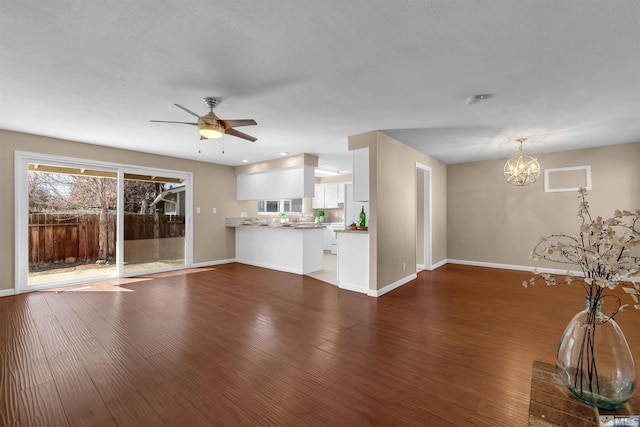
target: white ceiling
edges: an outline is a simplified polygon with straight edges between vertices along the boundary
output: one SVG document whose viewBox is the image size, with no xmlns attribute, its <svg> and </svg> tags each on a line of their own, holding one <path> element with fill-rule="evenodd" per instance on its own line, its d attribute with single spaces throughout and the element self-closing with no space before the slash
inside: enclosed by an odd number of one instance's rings
<svg viewBox="0 0 640 427">
<path fill-rule="evenodd" d="M 237 166 L 244 159 L 254 162 L 278 157 L 280 152 L 318 154 L 321 166 L 350 169 L 346 136 L 379 129 L 447 164 L 510 157 L 517 152 L 516 138 L 527 137 L 525 151 L 532 154 L 640 141 L 640 2 L 636 0 L 474 0 L 376 0 L 102 1 L 0 0 L 0 128 L 90 143 Z M 202 115 L 208 111 L 201 98 L 220 95 L 225 101 L 214 111 L 223 119 L 254 118 L 259 125 L 237 129 L 259 138 L 255 144 L 231 136 L 200 142 L 195 126 L 149 123 L 149 119 L 191 121 L 195 118 L 172 105 L 176 102 Z M 467 96 L 493 93 L 492 99 L 468 106 Z"/>
</svg>

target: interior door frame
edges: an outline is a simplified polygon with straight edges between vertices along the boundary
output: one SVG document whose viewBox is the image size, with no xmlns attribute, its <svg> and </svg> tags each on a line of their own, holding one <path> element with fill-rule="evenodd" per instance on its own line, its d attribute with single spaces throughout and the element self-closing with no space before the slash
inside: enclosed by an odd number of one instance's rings
<svg viewBox="0 0 640 427">
<path fill-rule="evenodd" d="M 14 180 L 15 184 L 14 199 L 14 263 L 15 267 L 14 294 L 49 288 L 114 278 L 112 275 L 88 278 L 71 281 L 57 282 L 37 287 L 28 287 L 29 260 L 28 225 L 29 202 L 28 189 L 28 167 L 29 163 L 51 164 L 76 168 L 90 168 L 116 172 L 118 180 L 116 255 L 116 272 L 115 277 L 128 277 L 134 274 L 125 275 L 123 271 L 124 253 L 124 218 L 123 207 L 124 173 L 173 177 L 185 180 L 185 262 L 183 266 L 160 269 L 156 271 L 144 271 L 139 274 L 146 274 L 163 271 L 191 268 L 193 264 L 193 207 L 193 174 L 188 172 L 123 164 L 39 153 L 16 151 L 14 155 Z"/>
<path fill-rule="evenodd" d="M 424 247 L 423 270 L 433 270 L 432 255 L 432 206 L 432 169 L 426 165 L 416 162 L 416 181 L 418 176 L 417 171 L 418 169 L 424 171 L 424 181 L 423 214 L 424 233 L 422 236 L 418 236 L 416 232 L 416 250 L 419 241 L 423 241 Z M 418 230 L 418 218 L 416 214 L 416 231 Z M 416 187 L 416 207 L 418 198 L 417 189 L 417 184 Z"/>
</svg>

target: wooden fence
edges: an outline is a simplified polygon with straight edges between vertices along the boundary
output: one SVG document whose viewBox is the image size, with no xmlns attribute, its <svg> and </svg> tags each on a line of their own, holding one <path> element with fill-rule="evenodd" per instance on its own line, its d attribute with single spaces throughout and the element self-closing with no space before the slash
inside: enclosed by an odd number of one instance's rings
<svg viewBox="0 0 640 427">
<path fill-rule="evenodd" d="M 55 214 L 35 213 L 29 215 L 29 265 L 43 265 L 59 263 L 75 264 L 98 260 L 99 247 L 99 214 Z M 185 225 L 184 216 L 157 214 L 139 214 L 125 213 L 124 241 L 174 237 L 183 237 L 185 233 Z M 113 261 L 115 257 L 116 227 L 116 215 L 113 211 L 108 216 L 107 248 L 108 260 Z"/>
</svg>

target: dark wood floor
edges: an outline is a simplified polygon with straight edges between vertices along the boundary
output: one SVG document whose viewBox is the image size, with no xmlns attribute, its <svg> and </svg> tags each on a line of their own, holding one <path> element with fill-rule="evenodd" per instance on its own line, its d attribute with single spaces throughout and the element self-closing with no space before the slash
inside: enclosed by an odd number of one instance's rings
<svg viewBox="0 0 640 427">
<path fill-rule="evenodd" d="M 418 279 L 377 299 L 346 291 L 311 278 L 232 263 L 212 268 L 157 275 L 124 282 L 109 291 L 109 282 L 96 291 L 40 292 L 0 298 L 0 421 L 1 425 L 154 426 L 325 426 L 527 426 L 532 362 L 538 360 L 553 363 L 559 337 L 572 315 L 582 309 L 581 288 L 537 286 L 526 290 L 520 285 L 529 273 L 451 265 L 418 274 Z M 640 356 L 640 312 L 622 312 L 618 318 L 637 360 Z"/>
</svg>

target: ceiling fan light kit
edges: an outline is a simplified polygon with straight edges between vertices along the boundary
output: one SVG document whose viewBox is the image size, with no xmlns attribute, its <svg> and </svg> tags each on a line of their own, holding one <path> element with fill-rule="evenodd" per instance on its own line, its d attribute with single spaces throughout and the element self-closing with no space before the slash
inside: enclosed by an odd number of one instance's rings
<svg viewBox="0 0 640 427">
<path fill-rule="evenodd" d="M 236 130 L 234 127 L 243 126 L 256 125 L 255 120 L 251 119 L 225 120 L 219 118 L 212 110 L 222 102 L 222 98 L 212 97 L 207 97 L 203 100 L 210 110 L 206 115 L 200 116 L 192 111 L 178 104 L 173 105 L 198 118 L 197 122 L 185 122 L 150 120 L 152 122 L 173 123 L 193 125 L 198 127 L 201 139 L 216 139 L 220 138 L 225 134 L 235 136 L 253 142 L 257 140 L 256 138 Z"/>
<path fill-rule="evenodd" d="M 201 136 L 205 139 L 216 139 L 220 138 L 224 135 L 224 131 L 225 131 L 224 127 L 217 122 L 213 123 L 208 123 L 203 120 L 199 119 L 198 122 L 199 132 Z"/>
<path fill-rule="evenodd" d="M 523 154 L 523 143 L 527 138 L 521 138 L 516 140 L 520 143 L 519 155 L 508 160 L 504 167 L 504 177 L 509 184 L 516 186 L 526 186 L 535 183 L 540 174 L 540 167 L 536 158 L 529 156 Z"/>
</svg>

